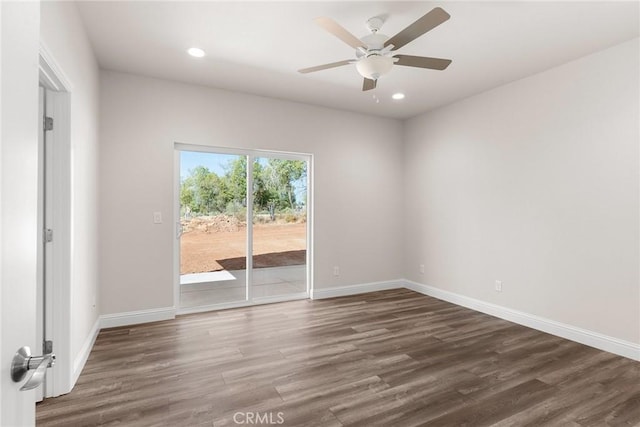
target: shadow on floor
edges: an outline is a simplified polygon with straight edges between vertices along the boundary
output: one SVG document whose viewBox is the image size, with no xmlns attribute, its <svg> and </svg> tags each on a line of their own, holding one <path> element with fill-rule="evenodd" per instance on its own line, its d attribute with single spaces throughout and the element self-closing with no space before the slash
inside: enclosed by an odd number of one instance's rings
<svg viewBox="0 0 640 427">
<path fill-rule="evenodd" d="M 302 265 L 306 264 L 306 250 L 296 250 L 292 251 L 288 251 L 273 253 L 254 255 L 253 260 L 253 267 L 258 268 L 279 267 L 283 266 Z M 215 260 L 222 266 L 223 270 L 241 270 L 246 269 L 246 257 L 237 257 L 235 258 L 231 258 L 219 260 Z"/>
</svg>

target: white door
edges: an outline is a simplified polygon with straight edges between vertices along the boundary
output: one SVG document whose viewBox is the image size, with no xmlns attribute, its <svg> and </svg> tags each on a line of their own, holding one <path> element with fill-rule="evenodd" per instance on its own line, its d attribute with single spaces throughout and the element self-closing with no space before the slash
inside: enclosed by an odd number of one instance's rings
<svg viewBox="0 0 640 427">
<path fill-rule="evenodd" d="M 10 366 L 15 352 L 21 347 L 27 345 L 36 351 L 36 318 L 37 212 L 38 142 L 37 128 L 38 116 L 38 88 L 39 4 L 35 2 L 0 2 L 0 221 L 0 426 L 33 426 L 35 419 L 35 391 L 19 391 L 21 384 L 13 382 L 10 373 Z"/>
</svg>

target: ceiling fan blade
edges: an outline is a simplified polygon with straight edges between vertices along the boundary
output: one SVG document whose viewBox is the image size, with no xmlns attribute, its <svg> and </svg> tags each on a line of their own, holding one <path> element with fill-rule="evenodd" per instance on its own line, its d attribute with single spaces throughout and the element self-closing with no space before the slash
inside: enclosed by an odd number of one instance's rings
<svg viewBox="0 0 640 427">
<path fill-rule="evenodd" d="M 450 15 L 440 7 L 436 7 L 403 30 L 385 42 L 385 47 L 392 44 L 396 50 L 400 48 L 434 28 L 446 21 L 450 18 Z"/>
<path fill-rule="evenodd" d="M 452 60 L 448 59 L 426 57 L 405 55 L 395 55 L 394 58 L 398 58 L 398 61 L 394 64 L 399 65 L 422 68 L 438 70 L 444 70 L 451 64 Z"/>
<path fill-rule="evenodd" d="M 360 48 L 366 48 L 365 44 L 360 40 L 352 34 L 342 27 L 342 26 L 332 19 L 327 17 L 319 17 L 315 19 L 316 23 L 327 31 L 340 39 L 347 44 L 355 49 Z"/>
<path fill-rule="evenodd" d="M 363 87 L 362 91 L 367 91 L 376 88 L 377 82 L 377 80 L 370 79 L 364 78 Z"/>
<path fill-rule="evenodd" d="M 337 62 L 331 63 L 330 63 L 312 67 L 307 68 L 298 70 L 298 72 L 303 73 L 308 73 L 323 70 L 337 67 L 345 65 L 347 65 L 353 62 L 353 60 L 345 60 Z"/>
</svg>

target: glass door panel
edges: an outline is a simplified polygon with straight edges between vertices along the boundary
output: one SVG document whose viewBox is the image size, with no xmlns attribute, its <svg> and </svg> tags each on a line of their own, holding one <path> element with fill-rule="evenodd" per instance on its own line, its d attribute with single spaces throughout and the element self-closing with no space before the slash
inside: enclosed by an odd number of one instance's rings
<svg viewBox="0 0 640 427">
<path fill-rule="evenodd" d="M 284 159 L 273 157 L 255 157 L 253 161 L 252 250 L 252 275 L 251 296 L 256 300 L 268 298 L 303 295 L 307 294 L 307 174 L 308 166 L 306 161 Z"/>
<path fill-rule="evenodd" d="M 182 229 L 180 240 L 180 308 L 185 309 L 247 301 L 247 197 L 246 190 L 247 156 L 191 151 L 180 151 L 180 218 Z"/>
</svg>

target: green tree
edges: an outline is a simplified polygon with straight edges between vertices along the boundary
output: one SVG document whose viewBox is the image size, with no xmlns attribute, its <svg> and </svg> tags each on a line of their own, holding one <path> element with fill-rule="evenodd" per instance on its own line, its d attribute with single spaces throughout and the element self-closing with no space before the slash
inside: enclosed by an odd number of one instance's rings
<svg viewBox="0 0 640 427">
<path fill-rule="evenodd" d="M 181 191 L 180 198 L 182 206 L 188 211 L 199 214 L 210 214 L 224 211 L 227 201 L 227 195 L 226 186 L 223 180 L 213 172 L 209 171 L 205 166 L 198 166 L 189 172 L 189 176 L 184 179 L 181 185 Z"/>
<path fill-rule="evenodd" d="M 273 171 L 269 174 L 277 187 L 282 208 L 287 207 L 293 209 L 296 207 L 295 183 L 306 178 L 306 165 L 305 161 L 275 159 L 271 158 L 268 162 L 269 168 Z"/>
<path fill-rule="evenodd" d="M 228 201 L 241 206 L 246 206 L 246 192 L 247 160 L 246 156 L 240 156 L 235 159 L 230 161 L 225 168 L 224 182 Z"/>
<path fill-rule="evenodd" d="M 204 166 L 199 166 L 189 171 L 189 175 L 181 183 L 180 201 L 185 211 L 197 214 L 207 214 L 224 212 L 236 214 L 242 207 L 246 207 L 247 167 L 247 156 L 239 156 L 226 164 L 224 175 L 219 176 Z M 297 204 L 296 195 L 296 187 L 306 176 L 306 163 L 302 161 L 296 161 L 269 158 L 267 162 L 256 160 L 253 166 L 253 197 L 256 210 L 267 210 L 273 222 L 276 218 L 276 211 L 283 209 L 295 209 Z"/>
<path fill-rule="evenodd" d="M 278 205 L 279 196 L 277 184 L 277 179 L 274 179 L 273 169 L 269 167 L 265 167 L 257 161 L 255 161 L 253 169 L 253 187 L 254 204 L 260 208 L 268 210 L 271 220 L 275 222 L 276 216 L 276 209 Z"/>
<path fill-rule="evenodd" d="M 195 206 L 194 201 L 195 197 L 193 185 L 193 179 L 190 177 L 188 177 L 182 181 L 181 185 L 180 196 L 180 200 L 181 206 L 185 211 L 185 213 L 195 211 Z"/>
</svg>

